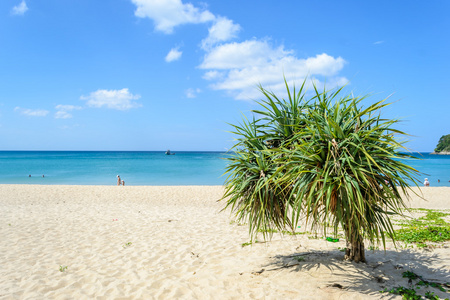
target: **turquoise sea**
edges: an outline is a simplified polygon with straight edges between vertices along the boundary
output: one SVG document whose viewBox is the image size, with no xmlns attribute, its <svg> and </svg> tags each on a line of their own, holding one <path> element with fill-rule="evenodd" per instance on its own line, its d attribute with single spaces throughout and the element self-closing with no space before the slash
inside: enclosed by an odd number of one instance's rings
<svg viewBox="0 0 450 300">
<path fill-rule="evenodd" d="M 77 185 L 116 185 L 116 175 L 120 175 L 127 185 L 222 185 L 225 180 L 224 172 L 227 161 L 223 159 L 227 154 L 223 152 L 178 152 L 174 155 L 166 155 L 162 152 L 95 151 L 0 151 L 0 184 L 54 184 Z M 450 156 L 431 155 L 427 153 L 416 153 L 420 159 L 407 162 L 423 173 L 418 179 L 423 182 L 424 178 L 428 178 L 432 186 L 450 186 Z"/>
<path fill-rule="evenodd" d="M 117 174 L 123 179 L 126 185 L 222 185 L 226 178 L 222 176 L 226 163 L 222 158 L 226 154 L 219 152 L 175 152 L 175 155 L 167 155 L 163 152 L 94 151 L 0 151 L 0 183 L 11 184 L 53 184 L 76 185 L 113 185 L 117 183 Z"/>
</svg>

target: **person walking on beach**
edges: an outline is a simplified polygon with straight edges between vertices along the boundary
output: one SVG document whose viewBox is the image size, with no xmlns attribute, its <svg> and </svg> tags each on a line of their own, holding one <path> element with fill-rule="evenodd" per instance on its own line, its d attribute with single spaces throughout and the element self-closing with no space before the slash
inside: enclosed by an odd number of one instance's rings
<svg viewBox="0 0 450 300">
<path fill-rule="evenodd" d="M 117 175 L 117 185 L 120 186 L 121 184 L 121 179 L 119 175 Z"/>
<path fill-rule="evenodd" d="M 427 177 L 426 179 L 425 177 L 424 186 L 427 187 L 430 185 L 430 184 Z"/>
</svg>

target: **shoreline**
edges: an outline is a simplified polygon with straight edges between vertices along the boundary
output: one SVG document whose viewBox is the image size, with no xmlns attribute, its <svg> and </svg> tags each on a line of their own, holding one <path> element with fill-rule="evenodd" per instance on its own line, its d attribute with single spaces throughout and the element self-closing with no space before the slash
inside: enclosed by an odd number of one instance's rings
<svg viewBox="0 0 450 300">
<path fill-rule="evenodd" d="M 189 193 L 198 192 L 204 197 L 208 194 L 222 197 L 225 185 L 138 185 L 118 186 L 113 184 L 109 185 L 82 185 L 24 184 L 0 184 L 0 195 L 4 189 L 9 190 L 23 189 L 28 190 L 34 190 L 36 189 L 44 191 L 49 190 L 63 190 L 77 193 L 78 192 L 97 190 L 104 192 L 119 191 L 122 196 L 124 191 L 132 192 L 131 196 L 135 196 L 141 192 L 149 196 L 148 192 L 156 191 L 156 197 L 162 189 L 164 194 L 168 193 L 172 190 L 177 191 L 184 191 Z M 450 187 L 444 186 L 438 187 L 434 185 L 429 187 L 412 187 L 409 192 L 410 200 L 406 201 L 413 208 L 450 209 L 450 202 L 446 199 L 450 199 Z M 431 197 L 433 199 L 430 204 Z M 422 196 L 425 200 L 421 199 Z"/>
<path fill-rule="evenodd" d="M 2 241 L 0 248 L 0 299 L 124 298 L 141 299 L 372 299 L 392 299 L 393 295 L 379 292 L 385 288 L 408 285 L 408 279 L 402 277 L 402 272 L 411 270 L 428 280 L 437 280 L 450 277 L 450 251 L 448 242 L 442 247 L 425 249 L 395 247 L 388 241 L 385 249 L 366 251 L 367 265 L 344 261 L 340 249 L 346 246 L 344 240 L 334 243 L 307 234 L 291 235 L 274 234 L 272 240 L 256 242 L 249 246 L 248 226 L 237 223 L 230 217 L 230 211 L 221 211 L 226 202 L 217 202 L 223 195 L 223 186 L 97 186 L 0 184 L 0 234 Z M 449 210 L 450 187 L 429 187 L 421 189 L 428 202 L 412 196 L 411 207 Z M 435 293 L 444 299 L 446 294 L 434 289 Z"/>
<path fill-rule="evenodd" d="M 450 152 L 444 151 L 440 152 L 431 152 L 430 155 L 450 155 Z"/>
</svg>

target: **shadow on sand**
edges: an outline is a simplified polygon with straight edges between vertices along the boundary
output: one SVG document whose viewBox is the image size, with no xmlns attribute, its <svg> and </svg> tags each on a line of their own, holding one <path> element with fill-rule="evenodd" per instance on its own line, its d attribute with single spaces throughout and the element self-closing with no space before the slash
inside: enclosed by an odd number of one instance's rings
<svg viewBox="0 0 450 300">
<path fill-rule="evenodd" d="M 409 288 L 414 287 L 418 280 L 413 281 L 403 277 L 404 272 L 411 271 L 420 276 L 425 280 L 442 284 L 448 284 L 450 280 L 448 249 L 436 249 L 431 252 L 419 250 L 401 250 L 366 250 L 367 263 L 355 263 L 344 260 L 344 253 L 338 250 L 299 252 L 288 255 L 271 257 L 272 261 L 263 267 L 266 275 L 270 276 L 270 272 L 299 272 L 299 279 L 306 273 L 316 278 L 315 283 L 318 288 L 339 289 L 343 291 L 360 293 L 362 297 L 368 295 L 388 299 L 392 299 L 399 296 L 380 292 L 385 289 L 390 290 L 395 287 L 401 286 Z M 450 294 L 433 287 L 421 287 L 416 293 L 424 296 L 426 291 L 433 292 L 442 299 L 450 298 Z M 450 286 L 444 286 L 448 290 Z"/>
</svg>

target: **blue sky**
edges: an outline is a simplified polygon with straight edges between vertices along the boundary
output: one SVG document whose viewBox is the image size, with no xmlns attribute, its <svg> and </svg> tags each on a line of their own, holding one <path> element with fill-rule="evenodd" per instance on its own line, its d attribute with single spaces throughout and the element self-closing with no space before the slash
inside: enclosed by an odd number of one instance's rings
<svg viewBox="0 0 450 300">
<path fill-rule="evenodd" d="M 377 101 L 390 95 L 394 104 L 382 112 L 383 116 L 404 119 L 399 128 L 412 135 L 407 147 L 415 151 L 432 151 L 443 134 L 450 134 L 449 116 L 450 54 L 450 1 L 247 1 L 115 0 L 103 1 L 81 0 L 2 0 L 0 4 L 0 150 L 197 150 L 222 151 L 232 146 L 233 140 L 228 123 L 239 122 L 242 115 L 257 107 L 253 101 L 260 98 L 257 83 L 282 95 L 283 74 L 292 82 L 300 84 L 306 75 L 329 88 L 344 84 L 357 95 L 372 93 L 371 101 Z"/>
</svg>

